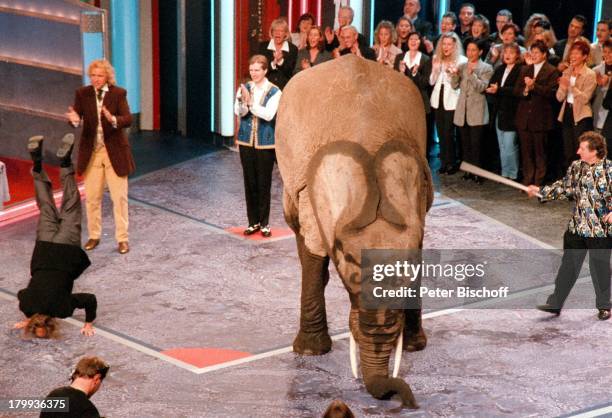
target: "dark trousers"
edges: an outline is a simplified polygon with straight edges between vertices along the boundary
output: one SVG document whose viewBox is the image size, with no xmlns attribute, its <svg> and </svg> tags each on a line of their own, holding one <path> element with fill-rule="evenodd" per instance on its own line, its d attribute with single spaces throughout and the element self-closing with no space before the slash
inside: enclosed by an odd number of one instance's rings
<svg viewBox="0 0 612 418">
<path fill-rule="evenodd" d="M 253 147 L 239 145 L 241 163 L 243 170 L 247 213 L 249 225 L 259 224 L 265 226 L 269 224 L 269 216 L 270 208 L 272 172 L 275 160 L 275 153 L 274 149 L 257 149 Z"/>
<path fill-rule="evenodd" d="M 560 309 L 563 305 L 578 277 L 587 252 L 589 253 L 589 266 L 596 297 L 596 308 L 601 309 L 610 309 L 612 305 L 610 300 L 611 294 L 610 286 L 611 282 L 610 275 L 610 260 L 612 244 L 612 237 L 602 238 L 584 238 L 566 231 L 564 235 L 564 252 L 560 268 L 556 277 L 554 293 L 548 298 L 547 303 Z"/>
<path fill-rule="evenodd" d="M 562 171 L 564 175 L 565 173 L 572 162 L 578 158 L 577 151 L 579 144 L 578 139 L 583 132 L 593 130 L 593 118 L 584 118 L 576 124 L 574 123 L 573 110 L 572 105 L 566 102 L 564 112 L 562 127 L 563 148 Z"/>
<path fill-rule="evenodd" d="M 534 184 L 538 186 L 542 184 L 546 175 L 547 161 L 546 147 L 548 132 L 546 131 L 537 132 L 526 130 L 519 130 L 520 145 L 523 171 L 523 184 L 528 185 Z"/>
<path fill-rule="evenodd" d="M 486 125 L 476 126 L 468 126 L 466 121 L 463 127 L 459 127 L 461 136 L 462 154 L 462 160 L 477 166 L 481 166 L 481 160 L 482 138 Z"/>
<path fill-rule="evenodd" d="M 455 165 L 457 161 L 456 157 L 455 134 L 455 126 L 453 123 L 454 111 L 448 111 L 443 109 L 442 100 L 441 96 L 439 109 L 435 109 L 435 122 L 439 140 L 440 150 L 440 159 L 442 168 Z"/>
<path fill-rule="evenodd" d="M 52 191 L 52 186 L 47 174 L 44 170 L 39 173 L 33 172 L 36 200 L 40 213 L 37 228 L 37 240 L 77 246 L 81 247 L 81 221 L 82 215 L 80 195 L 76 183 L 73 166 L 61 168 L 60 175 L 63 188 L 63 194 L 61 207 L 59 212 L 55 204 Z"/>
<path fill-rule="evenodd" d="M 435 127 L 434 116 L 434 112 L 432 108 L 431 112 L 426 114 L 426 118 L 427 140 L 427 152 L 426 157 L 428 161 L 435 145 L 434 138 L 434 131 Z"/>
</svg>

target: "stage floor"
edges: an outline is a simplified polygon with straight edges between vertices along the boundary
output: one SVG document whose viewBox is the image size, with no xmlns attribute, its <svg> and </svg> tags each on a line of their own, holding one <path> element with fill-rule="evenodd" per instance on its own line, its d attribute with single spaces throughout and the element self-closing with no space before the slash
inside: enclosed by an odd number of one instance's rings
<svg viewBox="0 0 612 418">
<path fill-rule="evenodd" d="M 35 217 L 0 229 L 0 316 L 4 322 L 0 340 L 0 399 L 43 396 L 55 387 L 67 384 L 72 368 L 83 355 L 101 355 L 112 367 L 99 392 L 92 399 L 103 416 L 117 417 L 319 417 L 333 399 L 343 399 L 358 416 L 427 416 L 550 417 L 570 414 L 611 404 L 612 366 L 610 359 L 611 323 L 597 321 L 594 309 L 567 310 L 557 319 L 532 309 L 517 310 L 501 309 L 426 310 L 424 325 L 430 341 L 424 352 L 404 354 L 400 376 L 409 382 L 420 405 L 419 411 L 399 410 L 399 400 L 377 401 L 366 392 L 362 382 L 351 377 L 348 352 L 348 297 L 334 270 L 326 292 L 329 327 L 335 341 L 331 354 L 306 358 L 290 352 L 299 321 L 300 269 L 294 240 L 282 217 L 281 182 L 275 167 L 271 219 L 273 238 L 265 240 L 246 239 L 240 233 L 247 221 L 238 153 L 222 150 L 139 175 L 130 181 L 130 253 L 121 257 L 116 251 L 110 200 L 105 196 L 102 244 L 89 254 L 93 264 L 75 284 L 75 291 L 94 292 L 98 298 L 97 335 L 89 339 L 78 334 L 82 313 L 62 323 L 60 341 L 22 340 L 11 324 L 21 319 L 14 295 L 29 279 L 29 261 L 35 238 Z M 487 182 L 481 187 L 460 181 L 457 175 L 436 180 L 436 199 L 427 219 L 424 248 L 533 249 L 559 248 L 569 214 L 568 204 L 541 205 L 513 191 Z M 551 290 L 548 282 L 524 297 L 539 300 Z M 583 279 L 574 290 L 574 294 L 593 294 L 591 282 Z"/>
</svg>

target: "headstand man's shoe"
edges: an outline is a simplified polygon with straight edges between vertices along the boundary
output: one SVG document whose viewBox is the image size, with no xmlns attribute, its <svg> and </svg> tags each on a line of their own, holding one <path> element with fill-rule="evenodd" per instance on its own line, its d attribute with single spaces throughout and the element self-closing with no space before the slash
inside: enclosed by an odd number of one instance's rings
<svg viewBox="0 0 612 418">
<path fill-rule="evenodd" d="M 611 310 L 609 309 L 599 309 L 598 315 L 598 319 L 604 321 L 602 320 L 606 320 L 610 319 L 611 315 Z"/>
<path fill-rule="evenodd" d="M 88 251 L 92 250 L 98 246 L 100 242 L 100 239 L 89 239 L 86 243 L 84 247 L 84 249 Z"/>
<path fill-rule="evenodd" d="M 36 135 L 38 136 L 33 136 L 28 139 L 28 143 L 27 147 L 33 161 L 38 161 L 42 160 L 42 143 L 45 137 L 41 135 Z"/>
<path fill-rule="evenodd" d="M 243 232 L 244 235 L 251 235 L 260 230 L 260 225 L 259 223 L 254 225 L 249 225 Z"/>
<path fill-rule="evenodd" d="M 62 142 L 56 154 L 59 159 L 62 160 L 62 164 L 68 163 L 69 165 L 71 162 L 71 155 L 74 144 L 75 139 L 73 133 L 68 133 L 62 138 Z"/>
<path fill-rule="evenodd" d="M 261 232 L 264 237 L 269 237 L 272 235 L 271 230 L 272 229 L 268 226 L 270 225 L 267 225 L 261 228 Z"/>
<path fill-rule="evenodd" d="M 556 308 L 551 305 L 547 303 L 546 304 L 538 305 L 537 308 L 538 310 L 549 313 L 559 316 L 561 312 L 561 308 Z"/>
</svg>

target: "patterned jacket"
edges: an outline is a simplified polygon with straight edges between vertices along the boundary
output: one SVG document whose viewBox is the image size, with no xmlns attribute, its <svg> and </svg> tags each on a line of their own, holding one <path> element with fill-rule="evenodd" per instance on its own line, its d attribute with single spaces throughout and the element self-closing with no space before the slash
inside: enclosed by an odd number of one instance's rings
<svg viewBox="0 0 612 418">
<path fill-rule="evenodd" d="M 568 229 L 571 233 L 584 237 L 612 237 L 612 226 L 603 222 L 603 218 L 612 211 L 612 161 L 603 159 L 592 165 L 580 160 L 574 161 L 568 169 L 566 176 L 551 185 L 542 187 L 540 191 L 543 197 L 542 201 L 561 199 L 574 200 L 575 204 L 572 216 L 569 222 Z"/>
</svg>

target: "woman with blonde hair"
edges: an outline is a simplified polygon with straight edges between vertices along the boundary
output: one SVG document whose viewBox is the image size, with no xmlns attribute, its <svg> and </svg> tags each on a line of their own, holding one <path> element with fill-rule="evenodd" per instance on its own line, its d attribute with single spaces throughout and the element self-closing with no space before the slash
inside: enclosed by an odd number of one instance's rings
<svg viewBox="0 0 612 418">
<path fill-rule="evenodd" d="M 267 79 L 282 90 L 292 76 L 294 71 L 297 60 L 298 49 L 290 40 L 291 38 L 288 23 L 284 18 L 277 18 L 271 24 L 269 34 L 271 40 L 260 43 L 259 50 L 259 54 L 265 56 L 268 62 L 269 70 L 267 74 Z"/>
<path fill-rule="evenodd" d="M 440 156 L 441 164 L 438 174 L 453 174 L 458 171 L 455 127 L 453 123 L 454 115 L 460 92 L 459 88 L 454 88 L 451 82 L 452 77 L 458 74 L 458 66 L 467 62 L 459 37 L 453 32 L 448 32 L 441 35 L 432 58 L 432 67 L 429 82 L 433 89 L 430 100 L 431 106 L 434 110 L 435 121 L 440 143 Z"/>
<path fill-rule="evenodd" d="M 376 54 L 377 60 L 380 63 L 390 68 L 393 68 L 396 56 L 403 51 L 394 44 L 396 36 L 395 30 L 393 25 L 390 21 L 383 20 L 378 25 L 375 31 L 373 48 Z"/>
<path fill-rule="evenodd" d="M 396 32 L 397 38 L 394 44 L 404 52 L 407 52 L 409 48 L 408 43 L 408 39 L 410 34 L 414 31 L 414 27 L 411 21 L 407 17 L 403 16 L 398 19 L 396 26 Z"/>
</svg>

